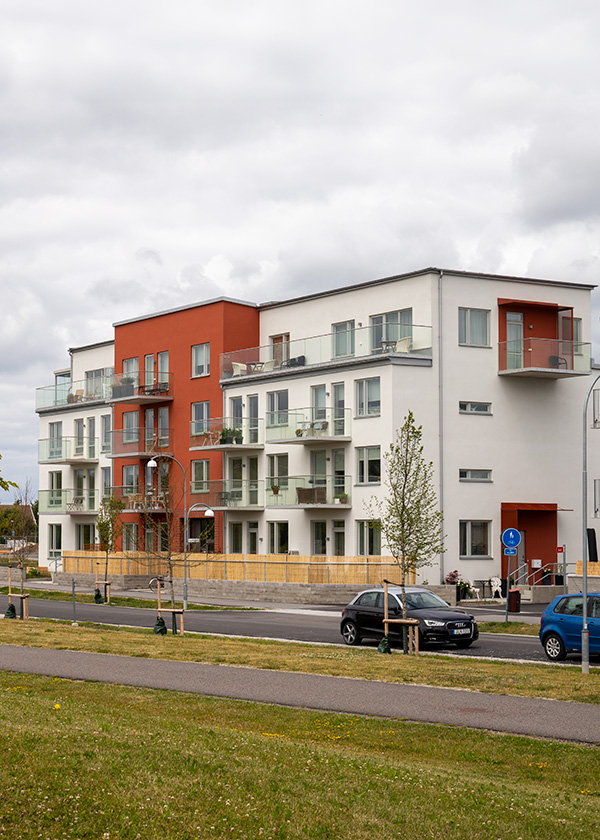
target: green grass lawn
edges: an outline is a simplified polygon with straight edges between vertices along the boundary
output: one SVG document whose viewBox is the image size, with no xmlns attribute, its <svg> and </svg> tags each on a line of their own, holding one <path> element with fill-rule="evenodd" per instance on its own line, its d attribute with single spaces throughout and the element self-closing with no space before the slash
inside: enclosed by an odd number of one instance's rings
<svg viewBox="0 0 600 840">
<path fill-rule="evenodd" d="M 0 837 L 30 839 L 140 840 L 210 838 L 352 840 L 386 840 L 390 838 L 422 838 L 506 840 L 558 840 L 597 836 L 600 810 L 600 749 L 445 727 L 305 711 L 167 692 L 0 672 L 0 791 Z"/>
<path fill-rule="evenodd" d="M 124 596 L 111 596 L 110 606 L 148 608 L 157 608 L 157 597 L 150 594 L 147 598 L 143 598 Z M 35 598 L 43 600 L 66 601 L 72 602 L 73 597 L 71 592 L 55 590 L 23 589 L 24 594 L 29 594 L 31 598 Z M 234 608 L 218 606 L 197 604 L 189 603 L 188 610 L 229 610 Z M 75 597 L 76 603 L 83 603 L 90 604 L 95 603 L 94 595 L 76 592 Z M 161 594 L 162 603 L 165 607 L 171 602 L 165 587 Z M 8 587 L 0 587 L 0 595 L 8 595 Z M 12 586 L 12 593 L 20 593 L 20 587 Z M 103 596 L 104 590 L 100 583 L 100 591 Z M 181 605 L 181 601 L 176 601 L 177 608 Z M 249 609 L 247 608 L 235 608 L 239 609 Z"/>
</svg>

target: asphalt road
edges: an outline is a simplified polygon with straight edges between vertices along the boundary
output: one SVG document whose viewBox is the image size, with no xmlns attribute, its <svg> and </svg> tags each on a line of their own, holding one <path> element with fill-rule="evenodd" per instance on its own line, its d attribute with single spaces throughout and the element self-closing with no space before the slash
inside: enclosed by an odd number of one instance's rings
<svg viewBox="0 0 600 840">
<path fill-rule="evenodd" d="M 186 611 L 185 629 L 195 632 L 256 638 L 266 638 L 334 644 L 343 644 L 339 629 L 341 611 L 337 608 L 295 608 L 288 606 L 283 609 Z M 536 637 L 489 634 L 481 634 L 479 640 L 467 649 L 460 651 L 452 646 L 441 646 L 434 649 L 440 652 L 450 652 L 458 656 L 475 657 L 488 657 L 543 662 L 548 662 Z M 156 609 L 120 607 L 110 605 L 76 604 L 76 620 L 118 625 L 153 628 L 156 618 Z M 30 598 L 30 616 L 73 620 L 73 603 Z M 7 596 L 0 596 L 0 613 L 6 609 Z M 566 662 L 580 663 L 580 657 L 571 653 Z M 482 609 L 477 619 L 482 620 L 490 611 Z M 497 609 L 498 620 L 504 620 L 503 612 Z M 365 644 L 377 645 L 375 641 L 366 641 Z M 170 630 L 169 617 L 165 619 Z M 600 658 L 596 656 L 596 662 L 600 665 Z"/>
<path fill-rule="evenodd" d="M 600 744 L 600 706 L 549 700 L 497 695 L 452 689 L 262 670 L 229 666 L 132 658 L 112 655 L 0 645 L 0 669 L 68 678 L 163 689 L 350 714 L 454 725 L 596 745 Z"/>
</svg>

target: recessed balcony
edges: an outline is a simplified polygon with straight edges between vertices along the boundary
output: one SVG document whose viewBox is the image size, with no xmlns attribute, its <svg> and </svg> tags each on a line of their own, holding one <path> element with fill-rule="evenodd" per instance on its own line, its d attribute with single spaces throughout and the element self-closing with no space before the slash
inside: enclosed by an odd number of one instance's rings
<svg viewBox="0 0 600 840">
<path fill-rule="evenodd" d="M 110 453 L 106 456 L 112 458 L 152 457 L 163 454 L 172 454 L 173 446 L 173 430 L 169 429 L 157 430 L 153 428 L 136 427 L 131 429 L 113 430 L 111 434 L 112 444 Z"/>
<path fill-rule="evenodd" d="M 123 512 L 145 514 L 164 513 L 173 509 L 168 490 L 161 491 L 153 487 L 143 487 L 133 484 L 126 486 L 115 486 L 111 488 L 111 495 L 124 503 Z M 178 493 L 176 502 L 183 507 L 183 493 Z"/>
<path fill-rule="evenodd" d="M 53 464 L 58 463 L 75 465 L 80 464 L 96 464 L 99 459 L 99 440 L 95 437 L 84 437 L 63 437 L 38 440 L 38 464 Z"/>
<path fill-rule="evenodd" d="M 299 368 L 336 363 L 348 363 L 358 358 L 384 355 L 404 359 L 415 357 L 432 358 L 432 326 L 389 324 L 384 328 L 380 326 L 359 327 L 350 331 L 331 333 L 292 340 L 282 343 L 238 350 L 220 355 L 220 376 L 222 380 L 277 373 L 295 373 Z"/>
<path fill-rule="evenodd" d="M 265 480 L 226 479 L 218 480 L 191 482 L 190 489 L 190 504 L 203 503 L 213 510 L 244 509 L 260 509 L 265 507 Z"/>
<path fill-rule="evenodd" d="M 163 372 L 157 374 L 153 371 L 149 370 L 136 373 L 125 373 L 113 375 L 110 390 L 110 401 L 116 404 L 148 405 L 173 401 L 173 373 Z"/>
<path fill-rule="evenodd" d="M 350 476 L 320 476 L 311 475 L 303 476 L 272 477 L 266 480 L 266 507 L 317 508 L 337 507 L 346 508 L 351 507 L 351 492 L 352 480 Z"/>
<path fill-rule="evenodd" d="M 99 506 L 99 491 L 86 489 L 58 489 L 54 490 L 39 490 L 39 512 L 45 514 L 97 514 Z"/>
<path fill-rule="evenodd" d="M 564 340 L 530 337 L 525 339 L 499 342 L 499 375 L 556 379 L 587 375 L 591 369 L 591 344 Z"/>
<path fill-rule="evenodd" d="M 264 449 L 264 420 L 257 418 L 215 418 L 205 421 L 190 421 L 190 450 L 222 449 Z"/>
<path fill-rule="evenodd" d="M 320 408 L 310 407 L 286 411 L 268 412 L 266 419 L 265 438 L 268 443 L 277 443 L 289 445 L 302 445 L 321 444 L 328 441 L 341 443 L 351 441 L 351 410 L 342 408 Z"/>
</svg>

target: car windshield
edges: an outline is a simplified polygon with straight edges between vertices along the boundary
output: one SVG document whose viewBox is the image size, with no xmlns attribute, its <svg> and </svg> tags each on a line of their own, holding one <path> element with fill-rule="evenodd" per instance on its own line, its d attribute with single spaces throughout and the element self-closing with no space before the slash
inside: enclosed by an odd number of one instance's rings
<svg viewBox="0 0 600 840">
<path fill-rule="evenodd" d="M 433 609 L 446 608 L 448 607 L 447 603 L 434 593 L 428 592 L 418 592 L 416 593 L 407 593 L 406 597 L 407 607 L 409 609 Z"/>
</svg>

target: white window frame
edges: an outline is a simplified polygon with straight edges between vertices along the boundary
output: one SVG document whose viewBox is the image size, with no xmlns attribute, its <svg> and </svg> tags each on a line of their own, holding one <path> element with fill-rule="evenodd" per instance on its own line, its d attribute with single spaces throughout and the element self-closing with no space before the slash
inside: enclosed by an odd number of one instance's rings
<svg viewBox="0 0 600 840">
<path fill-rule="evenodd" d="M 192 346 L 192 378 L 202 377 L 210 375 L 210 343 L 205 343 Z"/>
<path fill-rule="evenodd" d="M 362 485 L 377 485 L 381 484 L 381 445 L 374 446 L 356 447 L 357 459 L 357 484 Z M 377 478 L 371 477 L 370 463 L 378 462 L 379 466 L 379 474 Z M 374 457 L 376 453 L 378 457 Z"/>
<path fill-rule="evenodd" d="M 369 377 L 371 378 L 360 379 L 355 381 L 356 406 L 356 418 L 379 416 L 381 413 L 381 384 L 380 377 Z"/>
<path fill-rule="evenodd" d="M 492 403 L 483 401 L 461 401 L 459 403 L 459 414 L 466 414 L 478 416 L 492 416 Z"/>
<path fill-rule="evenodd" d="M 463 482 L 475 482 L 492 483 L 492 469 L 459 468 L 459 480 Z"/>
<path fill-rule="evenodd" d="M 464 346 L 485 347 L 490 348 L 490 310 L 476 308 L 458 307 L 458 327 L 459 345 Z M 471 323 L 474 313 L 484 314 L 486 319 L 485 334 L 485 342 L 474 341 L 475 325 Z"/>
<path fill-rule="evenodd" d="M 192 424 L 191 433 L 193 436 L 209 432 L 210 428 L 210 401 L 205 401 L 195 402 L 191 404 L 191 416 Z"/>
<path fill-rule="evenodd" d="M 461 520 L 459 523 L 459 557 L 462 559 L 480 559 L 484 558 L 491 559 L 490 549 L 491 547 L 491 521 L 487 520 Z M 486 525 L 486 532 L 487 552 L 473 552 L 473 526 L 481 526 Z M 462 553 L 463 544 L 467 549 L 467 553 Z"/>
<path fill-rule="evenodd" d="M 381 533 L 380 529 L 371 527 L 372 520 L 357 520 L 357 556 L 381 556 Z"/>
<path fill-rule="evenodd" d="M 200 460 L 195 460 L 191 462 L 192 472 L 192 482 L 191 493 L 208 493 L 210 489 L 209 480 L 210 482 L 210 463 L 209 459 L 202 459 Z"/>
<path fill-rule="evenodd" d="M 289 397 L 287 388 L 280 390 L 267 392 L 267 427 L 284 426 L 288 424 L 289 410 Z"/>
<path fill-rule="evenodd" d="M 348 321 L 339 322 L 332 324 L 332 354 L 333 358 L 345 358 L 354 356 L 355 352 L 355 320 L 346 320 Z"/>
</svg>

